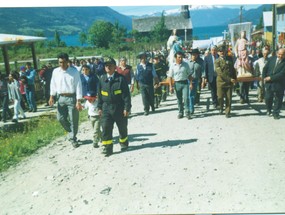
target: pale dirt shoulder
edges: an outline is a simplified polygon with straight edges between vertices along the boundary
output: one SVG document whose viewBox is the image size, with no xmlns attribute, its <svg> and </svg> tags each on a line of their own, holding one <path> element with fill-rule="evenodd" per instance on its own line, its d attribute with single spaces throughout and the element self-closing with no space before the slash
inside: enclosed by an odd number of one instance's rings
<svg viewBox="0 0 285 215">
<path fill-rule="evenodd" d="M 42 149 L 15 167 L 11 168 L 0 176 L 0 214 L 112 214 L 139 214 L 210 213 L 279 213 L 285 211 L 285 136 L 284 109 L 280 120 L 275 120 L 264 115 L 265 111 L 263 104 L 256 103 L 256 99 L 253 95 L 256 91 L 251 92 L 251 98 L 252 102 L 250 106 L 237 104 L 238 98 L 234 95 L 233 117 L 227 120 L 224 116 L 218 115 L 218 111 L 211 108 L 206 112 L 206 102 L 210 92 L 203 90 L 200 106 L 197 105 L 193 120 L 177 119 L 177 106 L 175 96 L 169 97 L 156 112 L 147 116 L 143 116 L 143 108 L 140 96 L 133 97 L 132 116 L 129 121 L 129 134 L 130 146 L 127 152 L 121 153 L 119 145 L 115 143 L 114 150 L 115 154 L 107 158 L 100 154 L 100 149 L 94 149 L 91 144 L 92 136 L 90 123 L 86 122 L 81 125 L 78 138 L 85 144 L 74 150 L 63 136 Z M 115 125 L 114 133 L 115 141 L 118 142 L 118 132 Z"/>
</svg>

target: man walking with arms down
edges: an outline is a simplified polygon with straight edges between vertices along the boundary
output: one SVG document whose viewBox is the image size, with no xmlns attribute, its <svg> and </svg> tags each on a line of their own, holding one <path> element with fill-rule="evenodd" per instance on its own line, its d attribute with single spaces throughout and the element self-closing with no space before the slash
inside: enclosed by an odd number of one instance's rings
<svg viewBox="0 0 285 215">
<path fill-rule="evenodd" d="M 265 99 L 267 111 L 267 115 L 270 116 L 273 114 L 275 120 L 281 119 L 280 118 L 279 114 L 282 107 L 282 100 L 284 95 L 285 83 L 285 48 L 280 48 L 277 53 L 277 56 L 271 57 L 263 69 L 263 76 L 265 84 Z M 274 101 L 273 113 L 272 111 L 273 101 Z"/>
<path fill-rule="evenodd" d="M 66 53 L 62 53 L 58 55 L 58 59 L 59 67 L 54 69 L 52 76 L 50 88 L 50 94 L 49 105 L 52 106 L 55 102 L 53 97 L 57 96 L 57 117 L 62 126 L 69 134 L 69 140 L 75 149 L 79 146 L 76 135 L 77 135 L 78 130 L 79 116 L 79 112 L 82 108 L 80 101 L 82 97 L 82 86 L 81 82 L 80 75 L 76 68 L 68 66 L 69 57 Z"/>
<path fill-rule="evenodd" d="M 226 100 L 225 109 L 225 114 L 227 118 L 230 118 L 232 95 L 233 84 L 236 83 L 236 72 L 234 68 L 233 59 L 230 57 L 226 55 L 226 45 L 219 45 L 218 50 L 219 58 L 214 62 L 217 73 L 217 94 L 220 110 L 220 114 L 224 113 L 223 112 L 224 100 L 224 95 L 225 97 L 225 102 Z"/>
<path fill-rule="evenodd" d="M 116 63 L 114 59 L 109 57 L 104 57 L 104 66 L 106 74 L 102 75 L 100 79 L 99 85 L 98 96 L 98 112 L 101 117 L 102 133 L 102 144 L 104 148 L 102 153 L 106 156 L 110 156 L 113 152 L 113 135 L 112 137 L 114 122 L 115 122 L 118 128 L 120 136 L 119 140 L 121 148 L 121 152 L 127 150 L 129 144 L 128 137 L 127 122 L 128 124 L 128 116 L 131 106 L 131 101 L 130 92 L 127 81 L 124 76 L 116 72 Z"/>
<path fill-rule="evenodd" d="M 170 92 L 173 93 L 174 89 L 175 88 L 179 111 L 178 118 L 179 119 L 183 118 L 184 114 L 184 110 L 188 119 L 192 119 L 191 118 L 189 110 L 189 81 L 192 88 L 193 87 L 192 82 L 192 80 L 190 80 L 190 69 L 189 64 L 183 61 L 183 53 L 181 52 L 177 52 L 174 57 L 175 57 L 176 62 L 171 65 L 170 67 L 168 77 L 169 75 L 169 80 Z M 172 79 L 174 79 L 174 88 L 172 85 Z"/>
<path fill-rule="evenodd" d="M 204 81 L 205 85 L 208 81 L 211 91 L 212 105 L 215 107 L 213 108 L 217 108 L 218 104 L 217 97 L 217 87 L 216 83 L 217 75 L 214 63 L 217 58 L 218 58 L 217 52 L 217 48 L 218 47 L 214 46 L 211 48 L 211 52 L 207 57 L 206 56 L 204 61 L 205 67 L 205 74 Z"/>
</svg>

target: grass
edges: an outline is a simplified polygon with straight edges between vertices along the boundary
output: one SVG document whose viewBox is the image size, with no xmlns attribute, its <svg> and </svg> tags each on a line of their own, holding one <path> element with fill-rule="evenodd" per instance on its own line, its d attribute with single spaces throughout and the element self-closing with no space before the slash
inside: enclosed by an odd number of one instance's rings
<svg viewBox="0 0 285 215">
<path fill-rule="evenodd" d="M 0 173 L 6 170 L 11 166 L 15 165 L 25 158 L 31 155 L 35 152 L 42 147 L 47 145 L 57 138 L 64 135 L 65 131 L 57 120 L 55 114 L 49 114 L 47 115 L 42 115 L 36 119 L 32 119 L 25 123 L 17 125 L 14 130 L 6 131 L 0 130 Z M 87 120 L 87 110 L 80 111 L 80 117 L 79 121 L 81 123 Z M 135 83 L 135 88 L 132 96 L 139 94 Z"/>
<path fill-rule="evenodd" d="M 57 120 L 55 115 L 49 115 L 45 116 L 42 116 L 37 119 L 33 119 L 27 122 L 19 132 L 11 131 L 0 131 L 0 137 L 1 141 L 0 148 L 0 172 L 7 170 L 10 167 L 20 162 L 24 158 L 32 154 L 40 148 L 47 145 L 57 138 L 65 134 L 65 131 Z M 81 111 L 80 114 L 80 122 L 87 120 L 87 111 Z"/>
</svg>

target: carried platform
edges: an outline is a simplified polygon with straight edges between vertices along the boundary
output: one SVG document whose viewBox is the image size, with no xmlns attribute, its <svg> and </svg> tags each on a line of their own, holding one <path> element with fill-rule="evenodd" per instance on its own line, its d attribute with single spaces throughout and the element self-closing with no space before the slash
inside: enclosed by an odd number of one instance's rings
<svg viewBox="0 0 285 215">
<path fill-rule="evenodd" d="M 251 82 L 256 81 L 260 81 L 263 79 L 261 77 L 257 77 L 251 76 L 253 77 L 239 77 L 237 78 L 237 82 Z"/>
</svg>

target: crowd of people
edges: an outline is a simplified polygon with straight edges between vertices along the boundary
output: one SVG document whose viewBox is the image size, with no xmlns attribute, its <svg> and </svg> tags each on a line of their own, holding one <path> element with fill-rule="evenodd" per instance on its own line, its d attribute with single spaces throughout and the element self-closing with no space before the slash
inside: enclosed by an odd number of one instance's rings
<svg viewBox="0 0 285 215">
<path fill-rule="evenodd" d="M 153 113 L 166 100 L 169 93 L 175 93 L 178 107 L 178 119 L 185 117 L 190 120 L 195 115 L 195 105 L 199 104 L 201 90 L 207 86 L 211 93 L 212 107 L 228 118 L 231 118 L 232 95 L 235 90 L 240 97 L 240 104 L 249 103 L 249 90 L 256 85 L 258 102 L 265 102 L 268 117 L 272 115 L 274 119 L 280 119 L 280 115 L 285 87 L 285 48 L 280 48 L 276 53 L 271 53 L 269 46 L 263 47 L 257 54 L 245 37 L 245 32 L 241 32 L 241 36 L 232 52 L 226 41 L 217 46 L 213 46 L 202 55 L 198 46 L 187 49 L 183 48 L 181 41 L 174 30 L 167 43 L 167 49 L 159 50 L 151 53 L 143 51 L 137 54 L 138 64 L 134 66 L 129 65 L 127 57 L 120 57 L 117 63 L 112 57 L 94 58 L 87 60 L 70 60 L 68 54 L 62 53 L 57 56 L 59 66 L 55 68 L 49 63 L 43 66 L 38 74 L 43 86 L 46 106 L 52 106 L 56 103 L 57 111 L 57 119 L 68 134 L 68 139 L 76 149 L 80 144 L 77 139 L 79 116 L 79 110 L 88 109 L 88 115 L 93 131 L 93 146 L 98 149 L 100 141 L 103 147 L 103 153 L 107 156 L 113 154 L 113 127 L 116 122 L 119 132 L 119 141 L 123 152 L 129 147 L 128 132 L 128 117 L 131 113 L 131 94 L 136 86 L 141 95 L 143 105 L 142 110 L 145 116 Z M 31 63 L 27 62 L 25 66 L 20 67 L 20 71 L 10 73 L 8 79 L 1 77 L 0 90 L 2 105 L 2 119 L 5 123 L 9 117 L 16 123 L 20 118 L 27 118 L 24 111 L 37 112 L 37 105 L 35 101 L 35 84 L 36 72 L 32 67 Z M 13 101 L 14 107 L 14 114 L 8 109 L 9 100 Z M 253 78 L 247 81 L 239 77 Z"/>
</svg>

